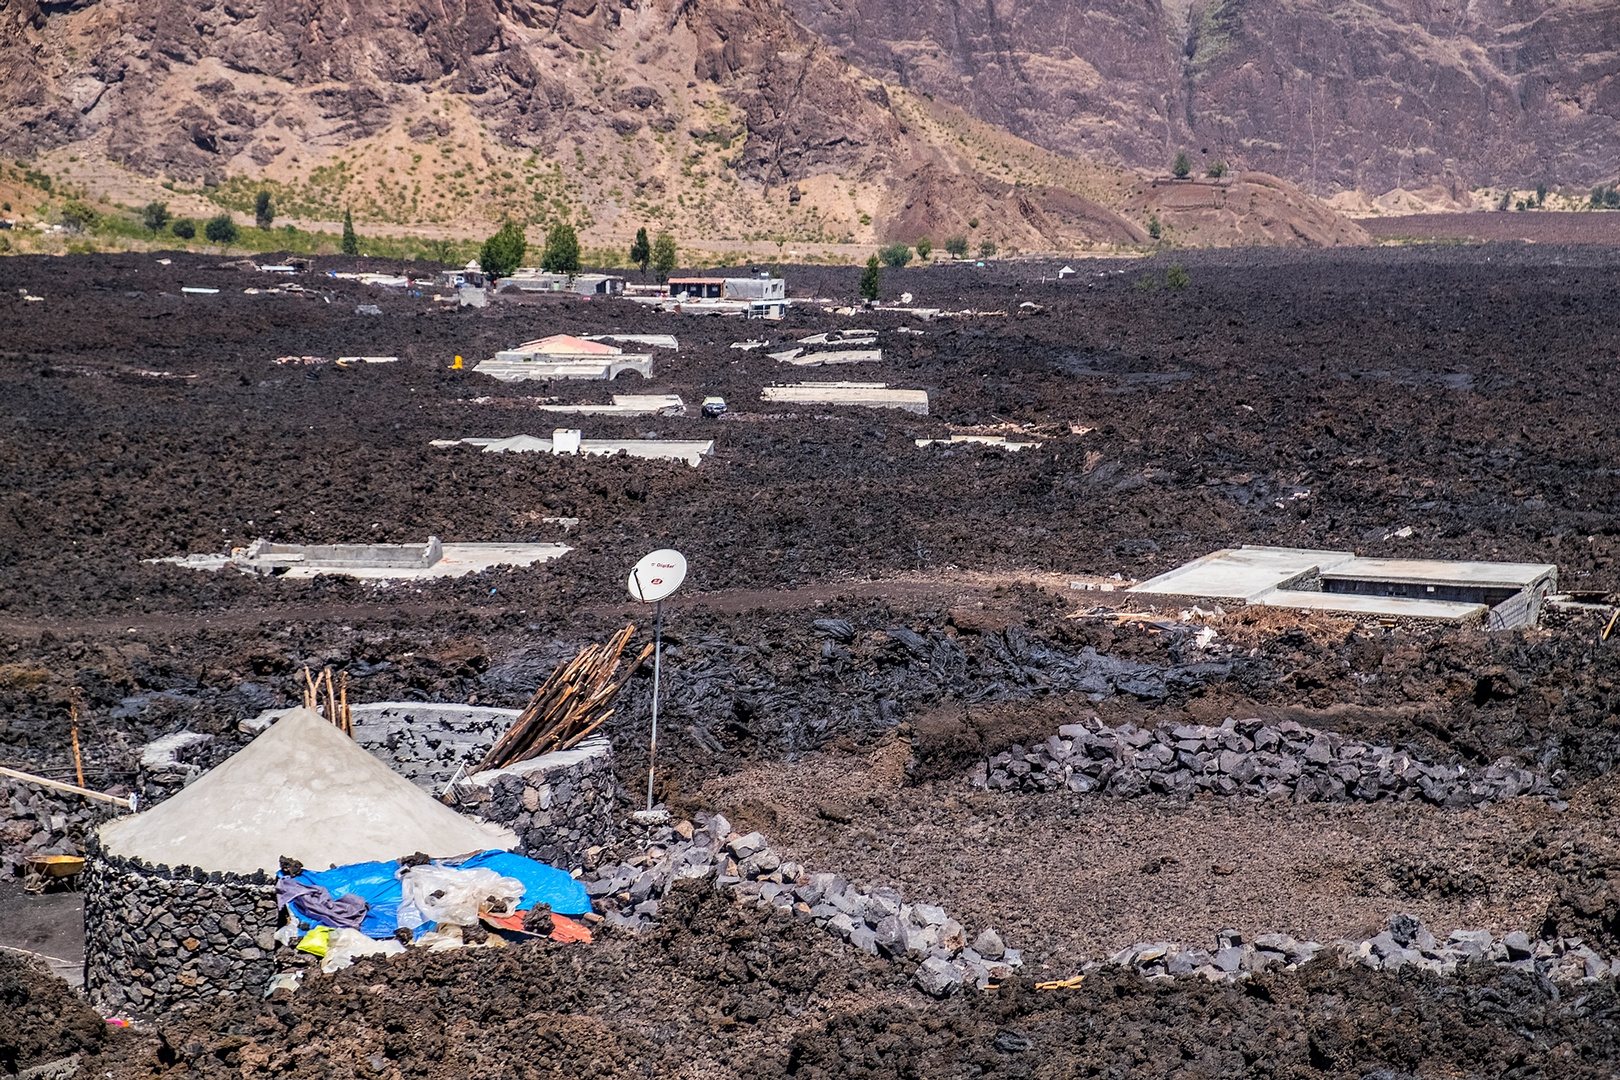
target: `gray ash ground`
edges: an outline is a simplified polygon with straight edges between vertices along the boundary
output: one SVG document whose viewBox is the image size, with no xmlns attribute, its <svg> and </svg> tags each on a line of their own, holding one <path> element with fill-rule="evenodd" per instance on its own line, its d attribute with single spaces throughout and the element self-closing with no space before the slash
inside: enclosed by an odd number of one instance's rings
<svg viewBox="0 0 1620 1080">
<path fill-rule="evenodd" d="M 1608 952 L 1620 936 L 1619 864 L 1606 777 L 1620 741 L 1620 640 L 1596 613 L 1556 615 L 1532 632 L 1404 631 L 1268 612 L 1228 614 L 1208 650 L 1189 631 L 1068 618 L 1106 595 L 1066 589 L 1069 576 L 1144 578 L 1217 547 L 1247 542 L 1355 550 L 1364 555 L 1556 561 L 1564 587 L 1600 598 L 1616 590 L 1615 266 L 1604 249 L 1498 246 L 1337 252 L 1185 252 L 1191 287 L 1164 289 L 1165 260 L 1086 260 L 1060 284 L 1054 262 L 912 269 L 886 274 L 886 290 L 934 307 L 1007 313 L 926 321 L 890 314 L 843 318 L 806 305 L 777 325 L 655 314 L 612 301 L 498 300 L 480 312 L 321 277 L 326 296 L 245 295 L 267 278 L 200 255 L 0 259 L 0 760 L 67 778 L 70 688 L 82 688 L 87 771 L 96 786 L 136 785 L 138 747 L 182 726 L 216 735 L 199 764 L 230 752 L 240 718 L 295 699 L 303 666 L 345 669 L 360 699 L 417 698 L 517 706 L 557 660 L 644 613 L 622 596 L 624 568 L 658 545 L 684 549 L 693 573 L 670 615 L 664 799 L 763 829 L 807 866 L 940 902 L 962 921 L 998 925 L 1047 978 L 1138 940 L 1208 941 L 1226 925 L 1332 941 L 1411 910 L 1440 934 L 1467 924 L 1583 936 Z M 376 1007 L 405 1018 L 394 1042 L 440 1048 L 403 1072 L 435 1074 L 479 1037 L 519 1061 L 539 1051 L 494 1029 L 591 1033 L 609 1074 L 787 1071 L 803 1075 L 1107 1074 L 1566 1075 L 1612 1067 L 1608 984 L 1562 997 L 1511 973 L 1453 979 L 1324 970 L 1266 976 L 1257 989 L 1145 985 L 1114 973 L 1056 997 L 1024 990 L 933 1005 L 885 973 L 857 979 L 825 934 L 803 945 L 833 980 L 821 1005 L 779 996 L 768 1019 L 704 997 L 710 1056 L 674 1062 L 661 1038 L 690 984 L 615 999 L 631 1019 L 607 1022 L 540 971 L 512 971 L 554 997 L 539 1030 L 515 1004 L 470 1020 L 472 982 L 426 1019 L 408 994 L 462 985 L 462 958 L 384 977 L 400 998 L 338 988 L 321 1023 Z M 1114 725 L 1283 720 L 1475 769 L 1504 758 L 1556 781 L 1565 810 L 1525 796 L 1480 809 L 973 792 L 966 779 L 975 762 L 1096 714 Z M 572 554 L 544 568 L 385 588 L 341 578 L 267 582 L 140 561 L 274 537 L 292 542 L 554 540 L 553 516 L 577 517 Z M 587 435 L 715 438 L 703 466 L 432 449 L 430 439 L 546 432 L 560 424 L 535 398 L 581 401 L 643 391 L 726 396 L 735 418 L 586 419 Z M 677 333 L 650 382 L 503 384 L 446 365 L 554 331 Z M 782 414 L 758 401 L 762 384 L 867 377 L 930 390 L 931 416 L 849 408 Z M 879 328 L 883 364 L 810 373 L 726 346 L 762 332 L 786 338 L 853 325 Z M 138 1035 L 104 1072 L 207 1071 L 242 1049 L 177 1031 L 163 1054 Z M 640 674 L 613 724 L 626 786 L 643 774 L 648 672 Z M 1007 421 L 1043 446 L 1027 451 L 917 449 L 912 440 Z M 849 301 L 858 270 L 788 267 L 791 290 Z M 274 1059 L 303 1075 L 372 1054 L 352 1019 L 339 1049 Z M 268 1024 L 254 1000 L 188 1022 L 200 1034 Z M 273 358 L 396 353 L 397 365 L 291 367 Z M 622 955 L 680 972 L 688 956 L 640 939 Z M 25 806 L 29 842 L 60 811 Z M 78 843 L 84 823 L 66 820 L 51 842 Z M 217 296 L 180 296 L 181 285 L 219 286 Z M 555 1072 L 587 1068 L 558 1050 Z"/>
</svg>

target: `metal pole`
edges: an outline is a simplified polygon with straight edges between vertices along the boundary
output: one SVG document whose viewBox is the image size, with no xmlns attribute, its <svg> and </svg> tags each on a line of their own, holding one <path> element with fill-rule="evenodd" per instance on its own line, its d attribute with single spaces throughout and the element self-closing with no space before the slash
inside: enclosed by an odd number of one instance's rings
<svg viewBox="0 0 1620 1080">
<path fill-rule="evenodd" d="M 654 776 L 657 744 L 658 712 L 661 670 L 661 644 L 662 604 L 661 599 L 656 603 L 655 636 L 655 670 L 652 703 L 651 738 L 649 754 L 649 770 L 647 810 L 651 811 L 654 806 Z"/>
</svg>

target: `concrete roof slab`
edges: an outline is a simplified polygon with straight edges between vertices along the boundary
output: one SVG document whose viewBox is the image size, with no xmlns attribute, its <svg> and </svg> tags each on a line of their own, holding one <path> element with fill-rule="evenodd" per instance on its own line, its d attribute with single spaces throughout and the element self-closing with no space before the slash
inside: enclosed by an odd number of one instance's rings
<svg viewBox="0 0 1620 1080">
<path fill-rule="evenodd" d="M 1337 579 L 1439 585 L 1524 588 L 1557 571 L 1556 565 L 1500 562 L 1364 558 L 1358 557 L 1334 567 L 1323 575 Z"/>
<path fill-rule="evenodd" d="M 1273 590 L 1251 602 L 1261 606 L 1317 611 L 1375 618 L 1391 618 L 1416 621 L 1458 623 L 1482 621 L 1489 610 L 1485 604 L 1365 595 L 1283 590 Z"/>
<path fill-rule="evenodd" d="M 1245 546 L 1237 549 L 1222 549 L 1176 568 L 1131 588 L 1130 593 L 1152 595 L 1198 597 L 1221 601 L 1248 602 L 1265 593 L 1318 571 L 1324 571 L 1354 558 L 1354 553 L 1277 547 Z"/>
</svg>

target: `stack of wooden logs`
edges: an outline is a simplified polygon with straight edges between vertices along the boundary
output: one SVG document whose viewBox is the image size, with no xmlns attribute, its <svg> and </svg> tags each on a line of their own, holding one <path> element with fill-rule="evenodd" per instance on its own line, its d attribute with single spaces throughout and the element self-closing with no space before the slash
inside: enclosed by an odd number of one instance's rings
<svg viewBox="0 0 1620 1080">
<path fill-rule="evenodd" d="M 631 623 L 604 645 L 589 645 L 570 661 L 558 667 L 532 697 L 526 708 L 473 772 L 504 767 L 551 752 L 571 749 L 597 729 L 613 714 L 612 704 L 625 683 L 654 649 L 649 643 L 630 664 L 622 664 L 622 654 L 636 627 Z"/>
<path fill-rule="evenodd" d="M 336 680 L 330 667 L 323 669 L 321 675 L 312 677 L 307 666 L 304 670 L 305 681 L 303 704 L 305 708 L 318 712 L 352 739 L 354 733 L 350 708 L 347 696 L 348 675 L 346 671 Z"/>
</svg>

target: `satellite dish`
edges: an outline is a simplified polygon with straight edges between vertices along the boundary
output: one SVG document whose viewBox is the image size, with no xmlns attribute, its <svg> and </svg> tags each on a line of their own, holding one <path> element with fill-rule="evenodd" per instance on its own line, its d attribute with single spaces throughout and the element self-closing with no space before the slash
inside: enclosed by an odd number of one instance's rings
<svg viewBox="0 0 1620 1080">
<path fill-rule="evenodd" d="M 646 555 L 632 570 L 626 584 L 632 597 L 643 603 L 652 603 L 666 598 L 678 589 L 683 582 L 687 569 L 686 557 L 672 549 L 661 549 Z"/>
</svg>

